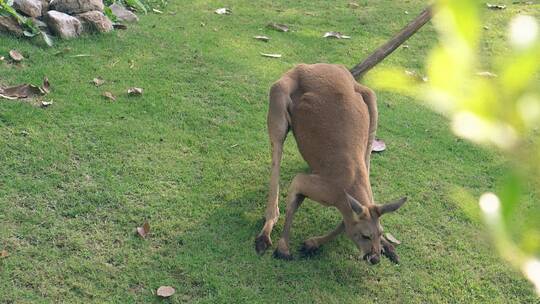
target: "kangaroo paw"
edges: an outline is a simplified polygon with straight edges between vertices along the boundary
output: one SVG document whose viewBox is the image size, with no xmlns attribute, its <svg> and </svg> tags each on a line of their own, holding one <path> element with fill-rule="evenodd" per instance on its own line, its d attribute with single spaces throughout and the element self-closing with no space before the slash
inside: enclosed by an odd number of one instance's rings
<svg viewBox="0 0 540 304">
<path fill-rule="evenodd" d="M 255 249 L 257 253 L 257 254 L 262 255 L 272 244 L 270 237 L 266 235 L 262 234 L 255 239 Z"/>
</svg>

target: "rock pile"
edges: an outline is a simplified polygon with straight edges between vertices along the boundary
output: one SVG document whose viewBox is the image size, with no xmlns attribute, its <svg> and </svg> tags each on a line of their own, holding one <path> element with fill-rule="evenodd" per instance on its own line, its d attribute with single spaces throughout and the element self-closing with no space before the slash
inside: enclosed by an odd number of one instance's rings
<svg viewBox="0 0 540 304">
<path fill-rule="evenodd" d="M 90 33 L 95 32 L 102 33 L 112 31 L 114 27 L 112 21 L 103 13 L 105 8 L 102 0 L 14 0 L 13 6 L 19 13 L 32 19 L 37 26 L 61 38 L 66 39 L 75 38 L 84 33 Z M 24 30 L 14 17 L 0 15 L 0 32 L 6 32 L 18 36 L 24 36 Z M 114 4 L 109 7 L 116 18 L 118 22 L 137 22 L 138 18 L 135 14 L 119 4 Z"/>
</svg>

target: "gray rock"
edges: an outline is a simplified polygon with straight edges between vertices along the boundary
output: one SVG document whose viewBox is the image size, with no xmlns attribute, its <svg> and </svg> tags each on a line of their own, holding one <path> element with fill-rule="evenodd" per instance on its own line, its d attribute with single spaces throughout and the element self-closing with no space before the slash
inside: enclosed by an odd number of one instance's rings
<svg viewBox="0 0 540 304">
<path fill-rule="evenodd" d="M 77 17 L 81 22 L 83 26 L 83 32 L 109 32 L 113 30 L 113 24 L 102 12 L 98 11 L 92 11 L 77 15 Z"/>
<path fill-rule="evenodd" d="M 76 18 L 61 12 L 50 10 L 45 16 L 45 21 L 49 27 L 52 32 L 63 39 L 67 39 L 74 38 L 80 35 L 82 31 L 82 25 L 80 21 Z"/>
<path fill-rule="evenodd" d="M 28 16 L 33 17 L 38 17 L 42 15 L 42 4 L 41 0 L 14 0 L 13 5 L 14 8 L 19 11 Z"/>
<path fill-rule="evenodd" d="M 110 6 L 109 7 L 115 16 L 117 17 L 118 21 L 125 22 L 138 22 L 139 20 L 138 16 L 121 5 L 115 3 Z"/>
<path fill-rule="evenodd" d="M 46 13 L 49 9 L 49 0 L 41 0 L 42 6 L 42 12 L 41 14 L 42 16 L 46 14 Z"/>
<path fill-rule="evenodd" d="M 0 32 L 8 33 L 20 37 L 24 35 L 22 27 L 20 26 L 15 18 L 11 16 L 1 16 L 0 14 Z"/>
<path fill-rule="evenodd" d="M 92 11 L 103 11 L 104 7 L 102 0 L 54 0 L 50 5 L 51 9 L 69 14 L 77 14 Z"/>
</svg>

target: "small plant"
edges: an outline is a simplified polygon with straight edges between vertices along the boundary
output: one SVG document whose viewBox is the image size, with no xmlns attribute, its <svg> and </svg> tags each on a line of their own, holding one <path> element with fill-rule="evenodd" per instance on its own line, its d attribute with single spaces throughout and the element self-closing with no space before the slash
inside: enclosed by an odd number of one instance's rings
<svg viewBox="0 0 540 304">
<path fill-rule="evenodd" d="M 16 19 L 23 29 L 23 34 L 28 37 L 41 37 L 48 46 L 52 46 L 53 44 L 51 37 L 47 33 L 43 31 L 37 26 L 34 23 L 32 19 L 24 17 L 16 11 L 13 7 L 13 0 L 0 0 L 0 15 L 7 16 L 11 16 Z"/>
</svg>

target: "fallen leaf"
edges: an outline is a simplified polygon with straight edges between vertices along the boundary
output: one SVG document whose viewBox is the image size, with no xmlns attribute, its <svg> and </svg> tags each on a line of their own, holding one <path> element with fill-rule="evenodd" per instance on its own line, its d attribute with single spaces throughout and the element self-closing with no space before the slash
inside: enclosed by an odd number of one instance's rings
<svg viewBox="0 0 540 304">
<path fill-rule="evenodd" d="M 402 48 L 407 49 L 409 48 L 409 45 L 406 45 L 406 44 L 402 46 Z"/>
<path fill-rule="evenodd" d="M 94 55 L 86 54 L 78 54 L 77 55 L 69 56 L 72 58 L 89 57 L 91 57 Z"/>
<path fill-rule="evenodd" d="M 15 50 L 11 50 L 9 53 L 10 57 L 16 62 L 21 62 L 24 58 L 24 56 L 19 52 Z"/>
<path fill-rule="evenodd" d="M 477 75 L 480 76 L 489 78 L 493 78 L 498 77 L 498 75 L 490 72 L 488 71 L 484 71 L 482 72 L 478 72 Z"/>
<path fill-rule="evenodd" d="M 159 14 L 163 14 L 163 12 L 157 9 L 153 8 L 152 11 Z"/>
<path fill-rule="evenodd" d="M 114 29 L 121 30 L 126 30 L 128 28 L 127 25 L 118 23 L 114 23 L 113 26 Z"/>
<path fill-rule="evenodd" d="M 4 88 L 0 88 L 0 98 L 10 99 L 11 100 L 27 98 L 31 98 L 33 97 L 47 94 L 50 90 L 50 85 L 48 80 L 46 76 L 41 87 L 36 86 L 31 84 L 24 84 L 16 86 Z"/>
<path fill-rule="evenodd" d="M 351 37 L 343 34 L 339 32 L 326 32 L 323 37 L 325 38 L 329 38 L 346 39 L 350 39 Z"/>
<path fill-rule="evenodd" d="M 49 77 L 45 77 L 43 81 L 43 83 L 40 89 L 42 90 L 44 94 L 46 94 L 50 93 L 50 84 L 48 78 Z"/>
<path fill-rule="evenodd" d="M 215 10 L 215 13 L 221 15 L 228 15 L 232 14 L 232 10 L 228 8 L 220 8 Z"/>
<path fill-rule="evenodd" d="M 104 84 L 105 82 L 105 80 L 104 79 L 100 77 L 95 77 L 97 78 L 94 78 L 92 82 L 93 82 L 96 87 L 98 87 Z"/>
<path fill-rule="evenodd" d="M 372 144 L 372 152 L 381 152 L 385 150 L 386 150 L 386 145 L 384 141 L 379 139 L 375 139 Z"/>
<path fill-rule="evenodd" d="M 348 5 L 349 8 L 354 9 L 359 8 L 359 4 L 354 2 L 350 2 Z"/>
<path fill-rule="evenodd" d="M 288 26 L 284 24 L 274 23 L 270 23 L 266 26 L 269 28 L 279 31 L 283 32 L 287 32 L 289 31 L 289 27 Z"/>
<path fill-rule="evenodd" d="M 134 68 L 135 64 L 133 60 L 130 60 L 128 61 L 130 65 L 129 68 L 132 69 Z"/>
<path fill-rule="evenodd" d="M 127 92 L 129 96 L 139 96 L 143 94 L 143 90 L 142 88 L 132 87 L 134 88 L 129 88 Z"/>
<path fill-rule="evenodd" d="M 261 55 L 265 57 L 276 58 L 280 58 L 283 56 L 280 54 L 272 54 L 264 53 L 260 53 Z"/>
<path fill-rule="evenodd" d="M 270 38 L 266 36 L 260 36 L 258 35 L 253 37 L 254 39 L 262 41 L 267 42 L 271 39 Z"/>
<path fill-rule="evenodd" d="M 0 56 L 0 61 L 4 61 L 5 57 L 4 56 Z"/>
<path fill-rule="evenodd" d="M 419 81 L 427 82 L 428 81 L 428 77 L 426 76 L 422 76 L 417 73 L 414 71 L 405 70 L 405 74 L 418 80 Z"/>
<path fill-rule="evenodd" d="M 483 30 L 489 30 L 489 27 L 487 26 L 482 27 L 485 29 Z"/>
<path fill-rule="evenodd" d="M 48 107 L 54 103 L 53 101 L 41 101 L 40 107 L 41 106 L 43 108 L 44 108 Z"/>
<path fill-rule="evenodd" d="M 0 253 L 0 258 L 6 258 L 10 255 L 9 254 L 6 250 L 2 250 Z"/>
<path fill-rule="evenodd" d="M 157 296 L 165 298 L 167 298 L 171 296 L 175 293 L 175 289 L 173 287 L 169 286 L 162 286 L 158 288 L 157 292 Z"/>
<path fill-rule="evenodd" d="M 408 15 L 410 13 L 406 10 L 403 12 Z"/>
<path fill-rule="evenodd" d="M 385 236 L 386 239 L 390 242 L 396 245 L 402 244 L 401 243 L 401 241 L 400 241 L 391 234 L 390 233 L 386 233 Z"/>
<path fill-rule="evenodd" d="M 145 221 L 142 227 L 137 227 L 137 229 L 136 230 L 139 236 L 144 239 L 145 238 L 146 238 L 150 231 L 150 226 L 148 222 L 149 221 Z"/>
<path fill-rule="evenodd" d="M 113 101 L 116 101 L 116 97 L 110 92 L 106 91 L 107 92 L 103 92 L 102 95 L 104 97 Z"/>
<path fill-rule="evenodd" d="M 506 9 L 506 5 L 493 4 L 487 3 L 486 4 L 487 8 L 495 10 L 501 10 Z"/>
</svg>

